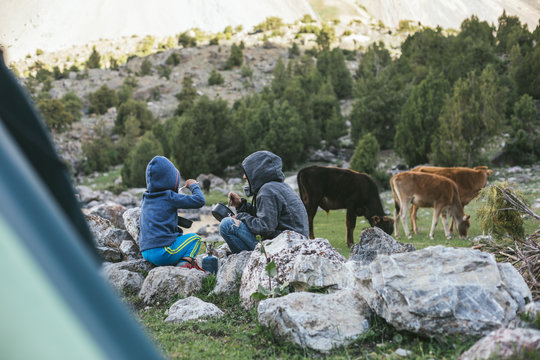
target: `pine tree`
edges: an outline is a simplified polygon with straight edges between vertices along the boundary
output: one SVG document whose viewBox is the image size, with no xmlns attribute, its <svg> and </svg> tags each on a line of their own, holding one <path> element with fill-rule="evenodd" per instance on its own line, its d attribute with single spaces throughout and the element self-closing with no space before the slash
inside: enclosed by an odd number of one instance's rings
<svg viewBox="0 0 540 360">
<path fill-rule="evenodd" d="M 350 165 L 351 169 L 361 172 L 364 172 L 370 174 L 374 174 L 376 168 L 378 164 L 378 160 L 377 159 L 380 149 L 379 145 L 375 137 L 370 133 L 365 133 L 362 137 L 358 142 L 353 155 L 351 159 Z"/>
<path fill-rule="evenodd" d="M 440 129 L 431 147 L 433 151 L 432 158 L 435 163 L 448 166 L 465 165 L 470 167 L 483 156 L 480 151 L 483 145 L 489 141 L 490 137 L 497 133 L 503 121 L 506 89 L 500 87 L 498 76 L 493 66 L 489 65 L 478 77 L 473 71 L 469 73 L 466 79 L 458 80 L 454 86 L 452 96 L 447 98 L 442 110 L 440 120 Z"/>
<path fill-rule="evenodd" d="M 394 142 L 397 153 L 404 158 L 409 166 L 413 166 L 428 162 L 428 154 L 431 153 L 431 145 L 434 134 L 438 131 L 439 125 L 439 117 L 446 95 L 449 91 L 449 83 L 441 76 L 436 76 L 431 74 L 413 89 L 402 109 L 400 119 L 396 126 L 396 133 Z"/>
<path fill-rule="evenodd" d="M 99 69 L 101 66 L 101 56 L 94 46 L 91 54 L 86 62 L 86 67 L 89 69 Z"/>
</svg>

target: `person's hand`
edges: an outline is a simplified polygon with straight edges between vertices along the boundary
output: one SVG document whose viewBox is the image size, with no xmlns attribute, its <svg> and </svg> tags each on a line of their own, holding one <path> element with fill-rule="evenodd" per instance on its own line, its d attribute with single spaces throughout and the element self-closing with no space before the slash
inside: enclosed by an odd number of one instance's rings
<svg viewBox="0 0 540 360">
<path fill-rule="evenodd" d="M 236 220 L 236 215 L 232 215 L 234 216 L 231 216 L 234 221 L 235 225 L 238 227 L 240 226 L 240 222 L 237 218 Z"/>
<path fill-rule="evenodd" d="M 241 205 L 241 199 L 239 195 L 233 192 L 229 192 L 228 197 L 228 202 L 230 206 L 232 206 L 237 207 Z"/>
<path fill-rule="evenodd" d="M 192 184 L 197 183 L 197 181 L 193 179 L 190 179 L 186 180 L 186 182 L 185 187 L 189 188 Z"/>
</svg>

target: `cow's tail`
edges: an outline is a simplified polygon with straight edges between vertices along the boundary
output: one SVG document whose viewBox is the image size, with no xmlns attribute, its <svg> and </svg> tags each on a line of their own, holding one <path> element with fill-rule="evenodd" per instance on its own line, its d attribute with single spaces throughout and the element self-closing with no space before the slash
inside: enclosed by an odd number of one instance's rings
<svg viewBox="0 0 540 360">
<path fill-rule="evenodd" d="M 396 210 L 396 214 L 400 214 L 400 201 L 395 189 L 394 180 L 395 179 L 391 178 L 390 183 L 391 188 L 393 196 L 395 209 Z"/>
<path fill-rule="evenodd" d="M 304 173 L 304 169 L 302 169 L 298 172 L 297 177 L 297 181 L 300 197 L 305 206 L 307 207 L 307 201 L 308 201 L 307 197 L 307 193 L 304 182 L 305 182 Z"/>
</svg>

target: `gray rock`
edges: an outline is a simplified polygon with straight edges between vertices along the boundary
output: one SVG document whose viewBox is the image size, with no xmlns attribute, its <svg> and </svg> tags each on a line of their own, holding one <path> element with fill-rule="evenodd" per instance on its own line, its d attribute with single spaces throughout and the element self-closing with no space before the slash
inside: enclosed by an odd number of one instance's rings
<svg viewBox="0 0 540 360">
<path fill-rule="evenodd" d="M 86 216 L 87 222 L 94 236 L 97 246 L 105 247 L 118 248 L 122 241 L 131 239 L 127 231 L 116 228 L 114 226 L 110 221 L 96 214 L 90 214 Z"/>
<path fill-rule="evenodd" d="M 132 260 L 124 261 L 112 264 L 105 264 L 104 267 L 106 269 L 110 268 L 114 268 L 123 270 L 127 270 L 140 273 L 142 274 L 146 274 L 156 266 L 147 261 L 143 259 L 139 259 L 137 260 Z"/>
<path fill-rule="evenodd" d="M 122 215 L 127 210 L 126 207 L 116 203 L 108 201 L 108 202 L 98 205 L 93 207 L 88 210 L 87 214 L 96 214 L 110 221 L 116 228 L 125 229 L 124 225 L 124 221 Z"/>
<path fill-rule="evenodd" d="M 411 244 L 399 242 L 379 228 L 378 227 L 366 228 L 361 234 L 359 242 L 351 247 L 350 259 L 365 264 L 369 264 L 379 255 L 389 255 L 397 253 L 407 252 L 416 250 L 416 248 Z"/>
<path fill-rule="evenodd" d="M 517 358 L 515 359 L 525 359 L 532 355 L 538 356 L 540 349 L 540 331 L 535 329 L 527 329 L 519 328 L 515 329 L 501 328 L 490 333 L 478 341 L 475 345 L 465 352 L 458 358 L 462 360 L 503 359 Z"/>
<path fill-rule="evenodd" d="M 123 257 L 121 252 L 120 250 L 108 247 L 104 247 L 98 246 L 97 249 L 99 254 L 100 254 L 104 261 L 114 263 L 122 261 Z"/>
<path fill-rule="evenodd" d="M 124 254 L 126 258 L 130 260 L 141 259 L 142 257 L 139 248 L 136 243 L 132 240 L 124 240 L 120 245 L 120 251 Z"/>
<path fill-rule="evenodd" d="M 139 235 L 140 229 L 139 224 L 139 220 L 141 212 L 141 207 L 135 207 L 137 208 L 132 208 L 125 211 L 123 215 L 124 224 L 125 228 L 139 247 Z"/>
<path fill-rule="evenodd" d="M 142 286 L 139 296 L 147 305 L 170 302 L 176 295 L 184 296 L 188 296 L 199 291 L 202 287 L 203 278 L 207 275 L 203 272 L 195 269 L 191 269 L 169 266 L 163 266 L 157 267 L 150 271 Z"/>
<path fill-rule="evenodd" d="M 276 335 L 285 337 L 299 345 L 320 351 L 328 351 L 335 347 L 345 345 L 353 341 L 370 328 L 369 319 L 371 312 L 365 300 L 355 290 L 347 289 L 331 294 L 321 294 L 304 292 L 292 293 L 283 297 L 267 299 L 260 302 L 258 306 L 258 317 L 260 324 L 267 327 Z"/>
<path fill-rule="evenodd" d="M 141 289 L 144 281 L 144 277 L 140 273 L 133 271 L 128 270 L 113 266 L 109 266 L 104 268 L 104 273 L 106 278 L 111 285 L 121 294 L 129 295 L 133 294 L 137 294 Z"/>
<path fill-rule="evenodd" d="M 297 233 L 290 231 L 285 231 L 274 239 L 264 241 L 264 246 L 267 254 L 276 264 L 277 276 L 269 279 L 265 269 L 267 262 L 265 255 L 260 252 L 260 243 L 255 248 L 250 257 L 241 279 L 240 298 L 243 306 L 250 309 L 254 304 L 250 295 L 257 291 L 259 284 L 268 289 L 270 280 L 272 287 L 288 282 L 294 283 L 295 288 L 305 288 L 310 286 L 339 287 L 338 281 L 344 281 L 333 276 L 340 272 L 339 267 L 345 263 L 345 258 L 334 249 L 326 239 L 309 239 Z M 328 279 L 330 272 L 332 276 Z"/>
<path fill-rule="evenodd" d="M 242 252 L 225 257 L 220 263 L 216 277 L 216 286 L 212 292 L 218 294 L 229 294 L 233 292 L 238 291 L 241 277 L 249 259 L 251 252 L 247 251 L 242 251 Z"/>
<path fill-rule="evenodd" d="M 362 281 L 357 282 L 362 285 L 361 292 L 374 311 L 397 329 L 402 329 L 430 336 L 441 335 L 483 335 L 494 329 L 508 325 L 522 309 L 523 304 L 533 298 L 524 281 L 514 268 L 498 266 L 493 255 L 476 250 L 463 248 L 447 248 L 440 245 L 412 252 L 401 253 L 388 256 L 382 255 L 370 264 L 371 280 L 364 272 Z"/>
<path fill-rule="evenodd" d="M 211 318 L 218 318 L 223 316 L 224 312 L 220 310 L 217 306 L 211 303 L 207 303 L 196 297 L 191 296 L 187 298 L 179 300 L 174 303 L 168 311 L 168 315 L 164 322 L 169 322 L 178 323 L 191 320 L 205 320 Z"/>
</svg>

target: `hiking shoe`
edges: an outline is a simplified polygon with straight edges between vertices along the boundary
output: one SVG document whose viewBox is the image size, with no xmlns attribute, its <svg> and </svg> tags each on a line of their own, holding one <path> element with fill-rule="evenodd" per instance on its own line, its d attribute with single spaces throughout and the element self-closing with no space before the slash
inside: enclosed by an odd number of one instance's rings
<svg viewBox="0 0 540 360">
<path fill-rule="evenodd" d="M 189 265 L 191 265 L 191 269 L 194 269 L 202 271 L 208 274 L 208 272 L 199 266 L 195 259 L 193 259 L 192 263 Z"/>
<path fill-rule="evenodd" d="M 198 265 L 195 259 L 193 259 L 191 263 L 186 261 L 184 264 L 180 265 L 178 265 L 178 267 L 190 269 L 193 269 L 205 272 L 206 274 L 207 272 Z"/>
</svg>

